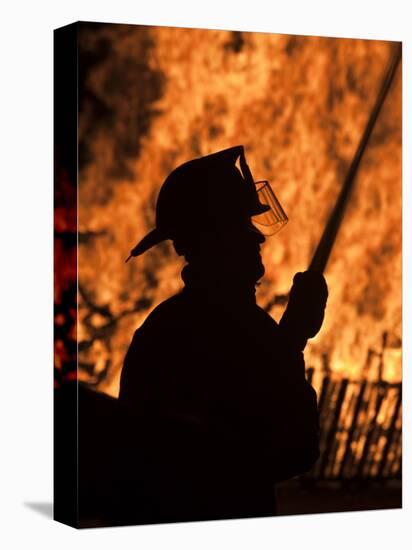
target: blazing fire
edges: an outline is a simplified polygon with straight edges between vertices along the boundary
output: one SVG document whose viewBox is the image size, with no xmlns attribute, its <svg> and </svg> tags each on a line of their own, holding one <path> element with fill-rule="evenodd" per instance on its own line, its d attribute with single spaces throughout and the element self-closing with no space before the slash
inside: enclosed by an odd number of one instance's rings
<svg viewBox="0 0 412 550">
<path fill-rule="evenodd" d="M 262 245 L 266 274 L 258 290 L 258 302 L 263 308 L 274 296 L 288 293 L 294 273 L 306 269 L 340 189 L 374 103 L 394 45 L 388 42 L 172 28 L 83 24 L 80 29 L 80 93 L 79 254 L 79 378 L 112 395 L 117 395 L 121 365 L 133 333 L 155 306 L 181 288 L 181 261 L 167 243 L 128 263 L 123 263 L 133 245 L 154 226 L 154 208 L 159 188 L 171 170 L 185 160 L 243 143 L 254 178 L 269 180 L 291 221 L 280 233 Z M 306 364 L 317 372 L 327 369 L 355 380 L 364 377 L 398 382 L 401 377 L 401 73 L 398 69 L 359 170 L 355 188 L 326 272 L 330 293 L 324 329 L 306 348 Z M 284 306 L 274 306 L 270 312 L 276 320 L 281 316 Z M 201 200 L 201 190 L 193 190 L 193 201 Z"/>
</svg>

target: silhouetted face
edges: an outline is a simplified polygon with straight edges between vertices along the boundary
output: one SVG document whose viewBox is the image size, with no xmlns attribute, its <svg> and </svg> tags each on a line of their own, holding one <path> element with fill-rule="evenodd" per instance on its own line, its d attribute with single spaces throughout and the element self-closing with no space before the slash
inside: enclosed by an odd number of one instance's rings
<svg viewBox="0 0 412 550">
<path fill-rule="evenodd" d="M 175 242 L 175 247 L 178 253 L 182 253 L 190 265 L 196 265 L 204 274 L 205 278 L 209 277 L 211 282 L 218 280 L 224 281 L 228 286 L 249 289 L 254 288 L 255 285 L 264 274 L 264 268 L 261 256 L 260 249 L 265 237 L 255 229 L 249 219 L 238 224 L 234 224 L 215 231 L 206 231 L 199 235 L 186 236 L 181 246 Z"/>
<path fill-rule="evenodd" d="M 260 250 L 261 246 L 265 240 L 265 237 L 253 227 L 251 223 L 238 228 L 234 227 L 229 230 L 222 235 L 218 248 L 224 270 L 235 280 L 247 284 L 255 284 L 264 274 L 265 270 L 262 261 Z"/>
</svg>

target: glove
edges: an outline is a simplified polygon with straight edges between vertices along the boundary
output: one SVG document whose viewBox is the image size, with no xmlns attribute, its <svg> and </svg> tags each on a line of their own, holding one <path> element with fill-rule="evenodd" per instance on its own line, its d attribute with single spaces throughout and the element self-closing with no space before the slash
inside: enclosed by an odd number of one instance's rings
<svg viewBox="0 0 412 550">
<path fill-rule="evenodd" d="M 299 343 L 301 348 L 305 346 L 307 338 L 313 338 L 319 331 L 322 325 L 328 296 L 328 290 L 326 281 L 322 274 L 312 271 L 306 271 L 304 272 L 299 272 L 294 276 L 293 285 L 290 292 L 288 305 L 284 314 L 280 322 L 281 326 L 290 333 L 291 339 Z"/>
</svg>

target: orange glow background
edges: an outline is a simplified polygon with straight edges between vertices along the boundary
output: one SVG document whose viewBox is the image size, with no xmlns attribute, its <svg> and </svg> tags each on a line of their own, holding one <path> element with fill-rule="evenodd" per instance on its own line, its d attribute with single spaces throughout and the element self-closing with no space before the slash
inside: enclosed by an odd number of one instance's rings
<svg viewBox="0 0 412 550">
<path fill-rule="evenodd" d="M 180 272 L 183 264 L 167 242 L 125 265 L 129 251 L 154 225 L 154 208 L 159 187 L 173 168 L 187 160 L 238 144 L 245 145 L 247 160 L 255 179 L 269 179 L 290 220 L 282 231 L 262 245 L 266 273 L 256 297 L 263 308 L 274 296 L 288 293 L 294 273 L 306 269 L 332 209 L 378 93 L 394 44 L 386 41 L 340 39 L 209 30 L 93 24 L 80 25 L 79 204 L 79 321 L 79 378 L 116 397 L 123 359 L 134 332 L 154 307 L 181 288 Z M 325 274 L 331 291 L 323 331 L 306 346 L 306 365 L 318 372 L 326 368 L 352 379 L 377 379 L 380 362 L 384 380 L 401 381 L 401 67 L 399 67 L 361 164 L 353 194 Z M 276 305 L 270 313 L 278 321 L 284 308 Z M 193 188 L 193 201 L 201 200 L 201 190 Z"/>
</svg>

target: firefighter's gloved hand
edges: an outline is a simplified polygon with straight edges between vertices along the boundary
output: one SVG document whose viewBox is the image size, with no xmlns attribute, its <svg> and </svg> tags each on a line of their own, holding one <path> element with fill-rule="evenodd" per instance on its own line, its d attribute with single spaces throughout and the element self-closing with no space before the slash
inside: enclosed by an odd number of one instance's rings
<svg viewBox="0 0 412 550">
<path fill-rule="evenodd" d="M 322 274 L 312 271 L 298 272 L 294 277 L 293 281 L 293 285 L 290 292 L 288 305 L 282 318 L 280 324 L 292 334 L 297 342 L 301 342 L 304 348 L 307 339 L 315 336 L 319 331 L 323 322 L 328 293 L 326 281 Z"/>
</svg>

